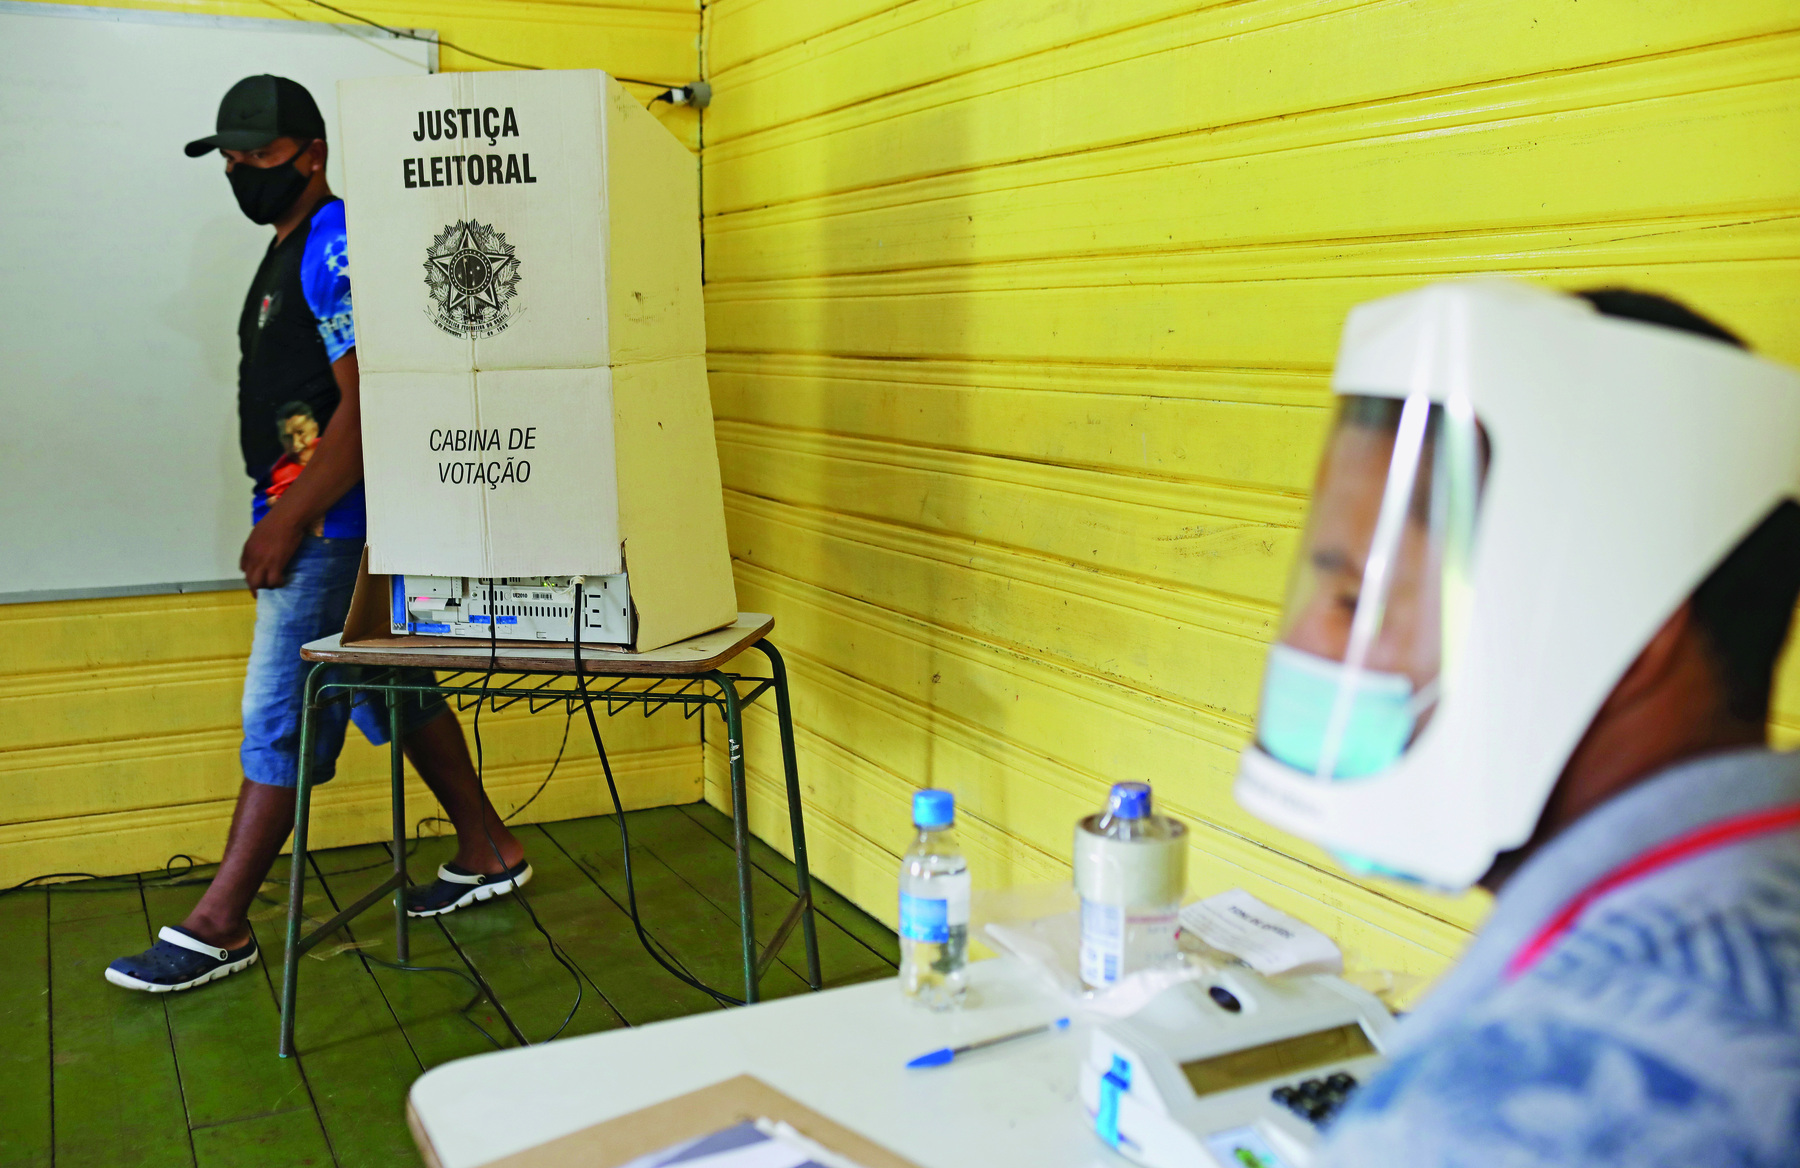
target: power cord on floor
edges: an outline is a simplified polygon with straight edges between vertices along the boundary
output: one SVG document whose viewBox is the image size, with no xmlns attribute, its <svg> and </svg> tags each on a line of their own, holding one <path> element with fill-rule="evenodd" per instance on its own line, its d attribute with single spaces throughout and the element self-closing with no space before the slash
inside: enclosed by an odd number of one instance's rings
<svg viewBox="0 0 1800 1168">
<path fill-rule="evenodd" d="M 511 1026 L 512 1021 L 491 990 L 471 977 L 466 971 L 446 965 L 408 965 L 403 961 L 389 961 L 358 948 L 355 955 L 367 961 L 372 961 L 386 970 L 400 970 L 401 974 L 449 974 L 453 977 L 460 977 L 475 990 L 475 996 L 456 1010 L 463 1015 L 463 1020 L 481 1032 L 481 1036 L 493 1044 L 493 1048 L 503 1052 L 507 1047 L 489 1033 L 488 1028 L 470 1017 L 469 1011 L 481 1004 L 481 999 L 488 999 L 500 1013 L 500 1018 Z M 520 1036 L 520 1042 L 524 1042 L 524 1037 Z"/>
<path fill-rule="evenodd" d="M 487 579 L 490 659 L 477 704 L 472 731 L 476 748 L 476 780 L 478 792 L 485 798 L 484 776 L 484 752 L 480 729 L 481 712 L 488 700 L 493 677 L 498 667 L 497 621 L 498 611 L 493 578 Z M 538 932 L 544 937 L 552 957 L 568 971 L 575 982 L 576 992 L 575 1000 L 562 1022 L 545 1042 L 553 1041 L 564 1032 L 581 1006 L 584 994 L 583 980 L 592 981 L 565 952 L 539 919 L 523 890 L 523 886 L 515 881 L 512 892 Z M 483 833 L 503 871 L 509 867 L 490 830 L 485 813 L 482 817 Z M 516 1033 L 522 1044 L 531 1045 L 521 1033 Z"/>
<path fill-rule="evenodd" d="M 47 873 L 31 877 L 16 884 L 0 889 L 0 896 L 20 891 L 93 892 L 118 891 L 123 883 L 135 887 L 168 888 L 210 883 L 211 877 L 193 877 L 187 876 L 200 862 L 188 854 L 175 854 L 166 861 L 160 878 L 154 882 L 140 885 L 139 874 L 115 875 L 101 875 L 79 871 Z M 177 861 L 187 861 L 180 869 L 176 869 Z"/>
<path fill-rule="evenodd" d="M 576 681 L 583 708 L 602 767 L 615 812 L 621 839 L 623 868 L 629 914 L 641 945 L 663 968 L 685 984 L 706 994 L 722 1005 L 745 1005 L 744 1001 L 708 986 L 681 969 L 670 954 L 666 957 L 644 928 L 636 897 L 628 828 L 622 803 L 592 708 L 593 698 L 587 691 L 581 648 L 580 628 L 584 610 L 584 577 L 576 576 L 575 581 L 576 627 L 573 648 Z"/>
</svg>

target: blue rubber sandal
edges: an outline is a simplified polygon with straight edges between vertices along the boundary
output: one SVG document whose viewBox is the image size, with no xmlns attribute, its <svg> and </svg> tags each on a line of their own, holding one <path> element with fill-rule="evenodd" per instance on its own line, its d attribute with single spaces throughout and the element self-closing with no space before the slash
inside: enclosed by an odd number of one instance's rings
<svg viewBox="0 0 1800 1168">
<path fill-rule="evenodd" d="M 113 984 L 129 989 L 154 993 L 179 992 L 222 978 L 247 968 L 258 960 L 259 952 L 254 936 L 244 947 L 230 950 L 205 942 L 180 927 L 162 927 L 157 943 L 143 953 L 114 960 L 105 971 L 105 978 Z"/>
<path fill-rule="evenodd" d="M 533 873 L 529 863 L 523 858 L 515 865 L 499 873 L 483 874 L 470 872 L 452 863 L 441 864 L 435 881 L 430 886 L 408 889 L 407 894 L 407 912 L 410 917 L 427 917 L 446 914 L 480 901 L 507 894 L 530 880 Z"/>
</svg>

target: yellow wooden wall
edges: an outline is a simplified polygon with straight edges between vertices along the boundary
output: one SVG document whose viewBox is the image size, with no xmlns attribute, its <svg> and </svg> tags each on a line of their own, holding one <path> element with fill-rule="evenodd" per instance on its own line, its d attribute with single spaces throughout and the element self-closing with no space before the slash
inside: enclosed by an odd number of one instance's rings
<svg viewBox="0 0 1800 1168">
<path fill-rule="evenodd" d="M 702 67 L 717 91 L 703 124 L 689 111 L 652 107 L 702 154 L 712 379 L 741 607 L 772 612 L 793 667 L 813 858 L 822 876 L 888 920 L 911 790 L 928 783 L 955 789 L 979 885 L 997 887 L 1064 876 L 1071 826 L 1118 778 L 1150 779 L 1167 807 L 1196 825 L 1195 892 L 1239 884 L 1333 930 L 1359 963 L 1428 976 L 1455 953 L 1484 906 L 1344 881 L 1313 851 L 1236 810 L 1228 794 L 1327 410 L 1326 375 L 1342 313 L 1355 302 L 1442 276 L 1498 271 L 1572 286 L 1624 282 L 1683 295 L 1780 357 L 1800 361 L 1793 311 L 1800 274 L 1800 19 L 1786 0 L 1243 0 L 715 0 L 702 17 L 693 0 L 376 2 L 351 7 L 507 58 L 683 82 Z M 242 593 L 0 607 L 0 884 L 51 869 L 138 871 L 178 851 L 214 858 L 236 786 L 237 702 L 252 610 Z M 635 803 L 677 801 L 696 791 L 693 724 L 622 718 L 612 730 Z M 370 839 L 386 830 L 383 757 L 358 742 L 319 805 L 321 842 Z M 497 801 L 507 809 L 534 789 L 556 748 L 561 720 L 483 719 Z M 752 825 L 787 846 L 772 723 L 751 714 Z M 572 735 L 570 755 L 528 820 L 600 811 L 595 768 Z M 336 20 L 302 0 L 153 0 L 161 10 Z M 1800 738 L 1800 671 L 1788 663 L 1779 737 Z M 717 751 L 708 755 L 708 797 L 723 803 Z M 445 69 L 486 67 L 445 49 Z"/>
<path fill-rule="evenodd" d="M 1152 781 L 1163 806 L 1196 826 L 1192 890 L 1241 886 L 1335 932 L 1355 963 L 1429 976 L 1457 952 L 1485 905 L 1347 881 L 1314 850 L 1240 812 L 1229 795 L 1327 415 L 1327 376 L 1343 314 L 1355 303 L 1443 277 L 1496 272 L 1572 287 L 1621 283 L 1680 295 L 1787 361 L 1800 361 L 1800 11 L 1790 0 L 843 0 L 714 0 L 707 9 L 704 56 L 716 98 L 704 115 L 703 192 L 711 375 L 741 605 L 771 612 L 793 665 L 813 864 L 822 877 L 889 921 L 910 792 L 927 784 L 954 790 L 978 888 L 1064 876 L 1072 826 L 1117 779 Z M 786 840 L 771 725 L 752 716 L 753 825 Z M 1790 666 L 1781 704 L 1791 742 L 1800 692 Z M 717 755 L 709 756 L 709 797 L 721 801 Z"/>
<path fill-rule="evenodd" d="M 49 871 L 130 872 L 159 867 L 174 853 L 217 859 L 238 785 L 239 700 L 254 611 L 247 592 L 0 606 L 0 887 Z M 499 58 L 556 68 L 598 68 L 667 85 L 685 84 L 698 76 L 699 0 L 610 0 L 607 4 L 508 0 L 346 0 L 338 5 L 391 25 L 436 28 L 442 37 Z M 609 729 L 609 744 L 627 803 L 642 806 L 693 801 L 700 793 L 700 739 L 695 723 L 666 716 L 619 718 Z M 314 807 L 314 842 L 321 847 L 383 838 L 388 829 L 387 758 L 352 731 L 339 778 L 321 791 Z M 563 719 L 545 713 L 529 719 L 516 710 L 482 718 L 488 786 L 503 813 L 523 803 L 548 773 L 562 735 Z M 526 822 L 595 814 L 610 807 L 585 731 L 578 723 L 550 786 L 519 818 Z M 341 17 L 300 0 L 206 0 L 115 5 L 220 15 L 341 21 Z M 695 112 L 660 103 L 651 107 L 691 148 L 699 147 Z M 415 779 L 409 796 L 413 819 L 439 812 Z M 445 48 L 439 62 L 445 71 L 492 67 Z M 194 127 L 170 127 L 172 143 L 193 135 Z M 220 385 L 219 400 L 229 409 L 231 386 Z M 642 101 L 660 90 L 630 86 Z M 169 165 L 194 165 L 174 154 Z"/>
</svg>

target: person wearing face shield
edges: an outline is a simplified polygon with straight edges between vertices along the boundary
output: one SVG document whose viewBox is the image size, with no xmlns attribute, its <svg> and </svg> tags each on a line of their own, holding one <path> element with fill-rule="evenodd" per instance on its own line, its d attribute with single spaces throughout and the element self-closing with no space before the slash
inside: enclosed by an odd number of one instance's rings
<svg viewBox="0 0 1800 1168">
<path fill-rule="evenodd" d="M 1255 815 L 1323 846 L 1352 873 L 1457 891 L 1479 882 L 1497 894 L 1491 914 L 1460 961 L 1397 1028 L 1388 1069 L 1359 1091 L 1328 1131 L 1320 1162 L 1332 1165 L 1800 1165 L 1800 755 L 1771 752 L 1765 741 L 1772 679 L 1800 586 L 1800 373 L 1750 354 L 1734 335 L 1670 299 L 1616 289 L 1567 296 L 1518 283 L 1468 281 L 1434 286 L 1361 306 L 1348 318 L 1333 381 L 1339 401 L 1279 636 L 1268 657 L 1255 740 L 1241 758 L 1236 797 Z"/>
<path fill-rule="evenodd" d="M 359 394 L 344 207 L 326 184 L 326 125 L 309 91 L 291 79 L 259 74 L 232 85 L 219 106 L 215 133 L 186 144 L 189 158 L 218 154 L 239 209 L 254 223 L 274 228 L 239 317 L 238 411 L 241 449 L 252 482 L 251 527 L 239 564 L 256 599 L 256 621 L 243 695 L 242 781 L 220 867 L 198 904 L 181 924 L 163 927 L 150 950 L 111 962 L 104 976 L 119 987 L 150 992 L 183 991 L 243 970 L 260 958 L 246 913 L 294 824 L 300 720 L 307 668 L 298 653 L 304 643 L 341 631 L 359 570 L 365 536 Z M 459 851 L 431 886 L 407 890 L 407 910 L 414 916 L 438 915 L 514 889 L 532 876 L 522 850 L 480 787 L 454 712 L 435 696 L 403 706 L 400 719 L 403 748 L 456 827 Z M 377 745 L 388 742 L 390 715 L 378 696 L 360 694 L 356 703 L 331 702 L 317 712 L 313 781 L 330 779 L 350 721 Z M 413 684 L 432 685 L 432 674 L 412 670 Z"/>
</svg>

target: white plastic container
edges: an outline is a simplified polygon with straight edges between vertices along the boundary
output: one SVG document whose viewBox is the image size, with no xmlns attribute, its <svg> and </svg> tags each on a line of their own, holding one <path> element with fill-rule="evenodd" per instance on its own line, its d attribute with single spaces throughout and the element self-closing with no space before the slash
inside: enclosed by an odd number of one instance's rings
<svg viewBox="0 0 1800 1168">
<path fill-rule="evenodd" d="M 960 1007 L 965 995 L 971 879 L 954 834 L 954 798 L 950 791 L 929 788 L 914 794 L 913 814 L 917 835 L 902 860 L 900 875 L 900 980 L 905 996 L 936 1011 Z"/>
<path fill-rule="evenodd" d="M 1107 810 L 1079 821 L 1075 832 L 1074 878 L 1081 905 L 1080 979 L 1095 989 L 1109 988 L 1131 974 L 1175 957 L 1180 905 L 1186 882 L 1186 827 L 1178 821 L 1153 814 L 1150 786 L 1130 781 L 1112 786 Z"/>
</svg>

